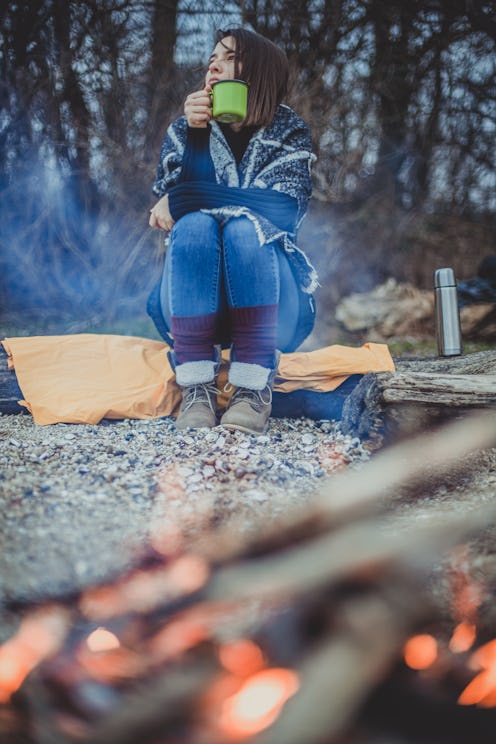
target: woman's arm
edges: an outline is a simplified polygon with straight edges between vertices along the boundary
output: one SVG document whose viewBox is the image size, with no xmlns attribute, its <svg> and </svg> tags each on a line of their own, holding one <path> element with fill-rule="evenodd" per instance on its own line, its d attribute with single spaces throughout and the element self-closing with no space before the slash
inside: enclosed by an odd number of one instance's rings
<svg viewBox="0 0 496 744">
<path fill-rule="evenodd" d="M 243 206 L 267 219 L 277 227 L 291 233 L 295 231 L 298 207 L 297 200 L 287 194 L 281 193 L 272 189 L 252 188 L 241 188 L 229 187 L 205 181 L 190 181 L 175 185 L 169 192 L 169 207 L 173 220 L 176 221 L 185 214 L 203 209 L 211 209 L 229 206 Z"/>
<path fill-rule="evenodd" d="M 184 104 L 184 115 L 173 122 L 168 128 L 162 144 L 153 191 L 157 196 L 161 197 L 165 195 L 170 187 L 176 183 L 181 178 L 184 162 L 185 153 L 188 140 L 188 130 L 199 130 L 198 135 L 201 136 L 201 132 L 206 130 L 208 123 L 212 117 L 211 88 L 208 84 L 204 89 L 188 94 Z"/>
<path fill-rule="evenodd" d="M 170 212 L 169 203 L 169 197 L 166 193 L 155 205 L 150 211 L 149 225 L 153 228 L 157 228 L 169 231 L 171 230 L 174 224 L 174 220 Z"/>
</svg>

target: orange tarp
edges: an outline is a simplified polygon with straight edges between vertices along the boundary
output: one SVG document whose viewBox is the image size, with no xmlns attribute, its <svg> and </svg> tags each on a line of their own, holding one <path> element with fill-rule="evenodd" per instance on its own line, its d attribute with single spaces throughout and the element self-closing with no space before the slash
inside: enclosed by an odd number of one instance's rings
<svg viewBox="0 0 496 744">
<path fill-rule="evenodd" d="M 20 403 L 28 408 L 37 424 L 68 423 L 97 423 L 103 418 L 154 418 L 174 414 L 181 396 L 166 356 L 168 348 L 165 343 L 144 338 L 112 335 L 78 334 L 61 336 L 41 336 L 6 338 L 2 343 L 9 357 L 9 364 L 14 367 L 18 383 L 24 399 Z M 335 345 L 309 352 L 295 352 L 281 356 L 275 390 L 289 392 L 298 389 L 307 389 L 322 392 L 334 391 L 349 375 L 381 371 L 394 371 L 394 364 L 387 346 L 383 344 L 368 343 L 358 348 Z M 224 369 L 219 380 L 220 390 L 228 377 Z M 223 352 L 224 360 L 228 359 L 228 352 Z"/>
</svg>

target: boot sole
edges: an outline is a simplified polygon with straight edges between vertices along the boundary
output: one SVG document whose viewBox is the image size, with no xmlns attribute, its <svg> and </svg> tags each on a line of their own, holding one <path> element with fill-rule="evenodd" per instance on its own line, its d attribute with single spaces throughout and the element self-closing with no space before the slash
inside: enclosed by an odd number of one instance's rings
<svg viewBox="0 0 496 744">
<path fill-rule="evenodd" d="M 231 430 L 237 430 L 242 431 L 248 433 L 258 434 L 262 434 L 267 430 L 267 426 L 262 430 L 256 430 L 237 424 L 224 424 L 221 422 L 221 426 L 226 429 Z"/>
</svg>

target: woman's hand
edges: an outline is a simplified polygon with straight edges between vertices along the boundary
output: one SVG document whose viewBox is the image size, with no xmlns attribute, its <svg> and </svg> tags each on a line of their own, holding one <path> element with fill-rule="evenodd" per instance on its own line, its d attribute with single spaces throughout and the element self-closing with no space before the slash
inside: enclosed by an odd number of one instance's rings
<svg viewBox="0 0 496 744">
<path fill-rule="evenodd" d="M 207 127 L 207 123 L 212 119 L 212 96 L 210 95 L 212 88 L 209 84 L 202 91 L 196 91 L 190 94 L 186 99 L 184 106 L 184 112 L 187 118 L 188 126 L 195 128 L 203 128 Z"/>
<path fill-rule="evenodd" d="M 169 231 L 173 228 L 174 222 L 170 212 L 168 195 L 166 194 L 160 199 L 150 211 L 149 225 L 153 228 L 157 228 Z"/>
</svg>

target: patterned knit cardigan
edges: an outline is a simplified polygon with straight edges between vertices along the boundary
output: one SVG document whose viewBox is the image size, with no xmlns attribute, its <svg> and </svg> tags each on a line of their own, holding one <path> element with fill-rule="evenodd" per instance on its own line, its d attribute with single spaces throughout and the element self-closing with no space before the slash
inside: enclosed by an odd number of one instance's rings
<svg viewBox="0 0 496 744">
<path fill-rule="evenodd" d="M 272 189 L 295 198 L 298 206 L 294 233 L 283 230 L 247 206 L 239 206 L 239 200 L 234 204 L 200 210 L 213 215 L 223 225 L 230 217 L 245 215 L 253 222 L 261 246 L 270 242 L 276 242 L 287 252 L 290 262 L 304 292 L 313 293 L 318 285 L 316 272 L 303 251 L 296 246 L 296 233 L 305 215 L 312 187 L 311 180 L 311 165 L 315 158 L 311 150 L 311 141 L 308 125 L 287 106 L 280 104 L 271 124 L 256 131 L 250 141 L 238 167 L 221 129 L 215 121 L 210 122 L 210 155 L 214 166 L 216 183 L 228 187 L 250 189 Z M 161 197 L 180 181 L 188 129 L 186 117 L 182 116 L 170 124 L 163 142 L 153 192 Z"/>
</svg>

